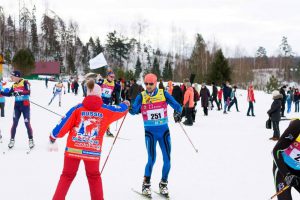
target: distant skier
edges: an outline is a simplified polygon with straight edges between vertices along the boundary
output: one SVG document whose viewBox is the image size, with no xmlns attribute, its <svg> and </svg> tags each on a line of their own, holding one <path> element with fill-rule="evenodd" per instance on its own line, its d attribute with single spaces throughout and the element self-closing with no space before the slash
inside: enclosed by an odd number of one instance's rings
<svg viewBox="0 0 300 200">
<path fill-rule="evenodd" d="M 65 95 L 66 91 L 65 93 L 65 88 L 61 80 L 58 83 L 57 82 L 53 88 L 53 96 L 48 104 L 49 106 L 57 95 L 58 97 L 59 95 L 59 107 L 61 107 L 61 99 L 62 93 L 63 91 Z"/>
<path fill-rule="evenodd" d="M 174 116 L 175 122 L 181 122 L 181 117 L 182 107 L 168 92 L 161 89 L 157 89 L 157 79 L 156 75 L 152 74 L 147 74 L 144 79 L 144 83 L 146 87 L 146 91 L 141 92 L 143 93 L 138 94 L 130 111 L 131 115 L 137 114 L 141 112 L 144 122 L 145 135 L 145 139 L 148 156 L 148 161 L 145 168 L 144 178 L 142 188 L 142 194 L 149 197 L 151 196 L 151 183 L 150 183 L 152 171 L 156 158 L 156 145 L 158 141 L 162 152 L 164 162 L 162 172 L 162 176 L 161 180 L 159 184 L 160 192 L 163 195 L 168 196 L 169 193 L 167 188 L 169 171 L 170 171 L 171 147 L 171 142 L 169 129 L 168 125 L 167 104 L 170 104 L 172 108 L 177 111 Z"/>
<path fill-rule="evenodd" d="M 15 96 L 14 113 L 13 120 L 13 124 L 11 130 L 11 137 L 10 141 L 8 145 L 9 148 L 13 148 L 15 143 L 16 128 L 17 128 L 20 116 L 23 114 L 25 126 L 26 126 L 29 140 L 29 147 L 33 149 L 34 145 L 32 130 L 30 122 L 30 103 L 29 99 L 30 93 L 30 85 L 28 81 L 22 78 L 21 77 L 21 73 L 18 71 L 13 71 L 11 74 L 11 79 L 14 83 L 10 89 L 6 91 L 1 92 L 2 95 L 7 96 Z"/>
<path fill-rule="evenodd" d="M 112 95 L 115 91 L 115 81 L 114 83 L 115 76 L 114 72 L 112 70 L 108 70 L 107 73 L 107 78 L 103 79 L 100 80 L 97 84 L 101 86 L 102 90 L 102 92 L 101 96 L 104 104 L 109 105 L 113 104 L 112 103 L 113 96 Z M 114 136 L 110 131 L 110 129 L 109 126 L 106 132 L 106 135 L 111 137 L 115 137 Z"/>
<path fill-rule="evenodd" d="M 103 192 L 101 175 L 99 171 L 100 157 L 102 148 L 103 136 L 109 124 L 123 117 L 128 112 L 129 101 L 122 103 L 117 107 L 103 104 L 101 97 L 101 87 L 95 83 L 93 79 L 90 79 L 87 83 L 87 97 L 85 97 L 82 103 L 75 106 L 68 111 L 65 118 L 54 128 L 50 136 L 50 146 L 58 138 L 62 138 L 68 133 L 67 143 L 65 150 L 64 165 L 61 176 L 52 200 L 63 200 L 66 196 L 70 186 L 76 175 L 81 160 L 83 160 L 89 185 L 91 197 L 92 200 L 103 200 Z"/>
<path fill-rule="evenodd" d="M 291 186 L 283 192 L 277 196 L 279 200 L 292 200 L 291 191 L 292 186 L 300 193 L 300 161 L 299 157 L 300 145 L 300 120 L 298 119 L 293 121 L 292 121 L 279 139 L 273 150 L 273 157 L 274 161 L 273 166 L 273 173 L 275 181 L 276 191 L 278 192 L 287 186 Z"/>
</svg>

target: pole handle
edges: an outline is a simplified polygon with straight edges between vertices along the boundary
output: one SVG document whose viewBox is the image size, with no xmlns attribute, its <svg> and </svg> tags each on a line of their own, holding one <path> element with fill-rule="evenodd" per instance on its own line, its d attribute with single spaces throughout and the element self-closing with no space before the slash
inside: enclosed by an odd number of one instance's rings
<svg viewBox="0 0 300 200">
<path fill-rule="evenodd" d="M 288 184 L 287 186 L 286 186 L 279 191 L 270 198 L 270 200 L 271 200 L 276 197 L 282 193 L 290 187 Z"/>
</svg>

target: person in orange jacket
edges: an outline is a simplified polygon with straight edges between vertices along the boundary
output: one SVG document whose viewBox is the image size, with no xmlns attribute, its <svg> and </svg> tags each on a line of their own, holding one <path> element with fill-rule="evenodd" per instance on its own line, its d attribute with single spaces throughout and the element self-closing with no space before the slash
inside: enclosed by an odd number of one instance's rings
<svg viewBox="0 0 300 200">
<path fill-rule="evenodd" d="M 184 94 L 183 106 L 185 107 L 185 111 L 186 121 L 185 121 L 182 123 L 188 126 L 192 126 L 193 124 L 192 114 L 194 106 L 194 92 L 190 82 L 187 82 L 186 84 L 186 88 L 187 88 L 185 93 Z"/>
<path fill-rule="evenodd" d="M 50 145 L 55 143 L 55 139 L 64 137 L 68 133 L 67 143 L 65 148 L 64 165 L 62 173 L 54 195 L 52 200 L 64 200 L 71 184 L 76 175 L 81 159 L 84 162 L 90 190 L 91 198 L 93 200 L 103 200 L 103 194 L 102 181 L 99 169 L 100 160 L 103 138 L 105 132 L 109 124 L 123 117 L 128 111 L 129 102 L 127 101 L 116 107 L 114 106 L 103 104 L 101 97 L 101 87 L 95 83 L 93 79 L 87 80 L 87 97 L 85 97 L 82 103 L 75 106 L 68 111 L 66 115 L 61 121 L 53 130 L 50 136 Z"/>
</svg>

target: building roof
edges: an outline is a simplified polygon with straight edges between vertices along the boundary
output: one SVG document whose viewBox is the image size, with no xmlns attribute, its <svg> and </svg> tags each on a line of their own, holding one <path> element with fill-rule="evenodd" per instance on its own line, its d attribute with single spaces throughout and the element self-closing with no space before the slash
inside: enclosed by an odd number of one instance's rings
<svg viewBox="0 0 300 200">
<path fill-rule="evenodd" d="M 35 70 L 30 74 L 47 75 L 55 75 L 60 74 L 60 63 L 55 61 L 40 61 L 35 63 Z"/>
</svg>

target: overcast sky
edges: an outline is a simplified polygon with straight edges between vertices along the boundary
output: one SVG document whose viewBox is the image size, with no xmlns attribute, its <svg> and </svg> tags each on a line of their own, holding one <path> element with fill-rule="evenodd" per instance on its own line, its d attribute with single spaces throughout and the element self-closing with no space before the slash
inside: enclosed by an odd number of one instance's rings
<svg viewBox="0 0 300 200">
<path fill-rule="evenodd" d="M 82 0 L 20 0 L 21 6 L 24 1 L 30 10 L 35 4 L 37 8 L 37 18 L 40 27 L 40 21 L 46 7 L 54 12 L 67 22 L 70 20 L 76 21 L 79 25 L 80 37 L 86 43 L 91 35 L 94 37 L 99 36 L 102 43 L 105 42 L 106 34 L 111 31 L 116 30 L 129 37 L 137 37 L 137 30 L 134 25 L 139 21 L 146 20 L 147 27 L 142 39 L 148 39 L 152 42 L 152 46 L 167 50 L 171 48 L 172 36 L 175 32 L 184 35 L 185 41 L 189 46 L 193 46 L 196 32 L 202 34 L 205 41 L 216 41 L 223 49 L 226 55 L 233 55 L 237 47 L 244 50 L 247 55 L 253 56 L 258 47 L 262 46 L 266 48 L 268 56 L 277 55 L 282 36 L 286 36 L 294 52 L 298 55 L 300 54 L 300 0 L 243 0 L 196 0 Z M 11 14 L 18 18 L 18 8 L 19 0 L 0 0 L 0 4 L 4 9 L 6 15 Z"/>
</svg>

